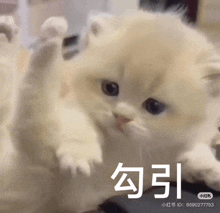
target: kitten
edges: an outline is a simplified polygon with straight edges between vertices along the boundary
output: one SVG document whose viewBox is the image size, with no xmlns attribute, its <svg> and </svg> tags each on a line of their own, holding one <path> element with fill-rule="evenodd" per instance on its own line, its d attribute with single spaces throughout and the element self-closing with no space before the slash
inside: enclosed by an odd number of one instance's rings
<svg viewBox="0 0 220 213">
<path fill-rule="evenodd" d="M 0 157 L 5 150 L 8 139 L 9 141 L 9 136 L 7 128 L 10 122 L 13 109 L 14 97 L 15 92 L 19 76 L 20 75 L 16 72 L 17 58 L 19 51 L 19 39 L 18 41 L 19 34 L 18 29 L 14 22 L 13 18 L 10 16 L 0 16 L 0 50 L 1 48 L 0 55 L 0 89 L 1 93 L 0 100 L 0 128 L 1 134 L 0 153 Z"/>
<path fill-rule="evenodd" d="M 220 172 L 219 165 L 211 149 L 212 142 L 217 134 L 218 102 L 218 81 L 219 75 L 218 58 L 214 48 L 200 33 L 181 22 L 180 17 L 171 13 L 150 13 L 142 11 L 118 17 L 105 16 L 96 18 L 94 29 L 87 33 L 87 47 L 75 61 L 68 64 L 62 61 L 61 54 L 61 40 L 66 27 L 64 19 L 50 19 L 42 26 L 41 43 L 31 57 L 31 61 L 20 88 L 14 117 L 12 123 L 12 139 L 17 151 L 21 151 L 23 162 L 15 166 L 20 171 L 21 164 L 23 177 L 19 178 L 22 184 L 12 186 L 26 186 L 26 191 L 20 195 L 27 212 L 53 212 L 58 204 L 61 210 L 80 212 L 88 211 L 94 209 L 106 199 L 125 192 L 117 192 L 113 189 L 119 179 L 112 180 L 111 177 L 120 161 L 127 167 L 144 167 L 144 190 L 151 188 L 152 164 L 171 164 L 171 177 L 165 181 L 176 180 L 176 162 L 182 162 L 183 176 L 190 181 L 195 179 L 204 181 L 208 185 L 216 190 L 220 189 Z M 59 93 L 63 75 L 61 71 L 70 71 L 71 78 L 70 91 L 65 98 L 60 99 Z M 61 188 L 58 194 L 57 182 L 58 175 L 61 175 Z M 130 177 L 137 186 L 138 180 L 136 175 L 131 172 Z M 57 166 L 55 151 L 59 159 L 61 168 L 56 172 Z M 84 108 L 86 115 L 77 104 L 78 100 Z M 72 174 L 66 172 L 67 167 L 71 168 Z M 101 162 L 103 157 L 103 164 L 90 164 L 94 162 Z M 210 161 L 204 160 L 205 155 Z M 42 192 L 45 196 L 42 200 Z M 77 172 L 76 168 L 82 171 Z"/>
<path fill-rule="evenodd" d="M 46 168 L 39 163 L 32 163 L 29 158 L 22 149 L 18 149 L 13 140 L 13 134 L 10 133 L 12 127 L 13 119 L 16 109 L 16 95 L 20 78 L 20 73 L 17 71 L 22 71 L 26 64 L 23 59 L 26 61 L 27 57 L 23 57 L 21 63 L 21 54 L 25 51 L 20 49 L 20 30 L 15 24 L 13 18 L 10 16 L 0 16 L 0 76 L 1 84 L 0 113 L 1 113 L 0 122 L 1 133 L 0 148 L 0 212 L 20 213 L 43 212 L 48 210 L 53 211 L 55 206 L 53 201 L 56 193 L 54 191 L 54 174 L 50 170 L 50 168 Z"/>
<path fill-rule="evenodd" d="M 111 177 L 119 162 L 123 163 L 125 167 L 144 167 L 144 190 L 150 189 L 152 180 L 152 173 L 156 171 L 151 169 L 152 164 L 169 164 L 171 168 L 170 178 L 165 178 L 166 181 L 176 181 L 176 166 L 178 162 L 182 163 L 182 178 L 188 181 L 204 181 L 207 185 L 216 190 L 220 190 L 220 163 L 216 160 L 211 148 L 214 139 L 218 133 L 219 84 L 220 68 L 219 64 L 220 60 L 213 45 L 199 32 L 181 21 L 181 16 L 172 12 L 162 13 L 152 13 L 139 11 L 117 17 L 113 16 L 95 17 L 84 42 L 87 46 L 75 61 L 64 65 L 63 69 L 72 72 L 72 86 L 77 94 L 80 102 L 103 136 L 102 146 L 103 156 L 103 164 L 95 167 L 93 172 L 89 178 L 82 174 L 78 174 L 69 181 L 64 182 L 62 205 L 65 210 L 71 210 L 75 212 L 81 212 L 96 209 L 98 205 L 108 198 L 126 192 L 117 192 L 113 189 L 119 179 L 112 181 Z M 133 174 L 129 174 L 133 182 L 138 186 L 138 178 Z"/>
<path fill-rule="evenodd" d="M 20 213 L 55 212 L 58 208 L 59 202 L 59 165 L 65 174 L 69 171 L 67 165 L 71 164 L 71 171 L 73 177 L 77 171 L 89 176 L 91 167 L 93 163 L 101 163 L 102 159 L 101 147 L 99 142 L 100 138 L 95 128 L 93 123 L 72 99 L 70 104 L 67 97 L 60 97 L 60 93 L 63 74 L 59 66 L 63 61 L 61 48 L 63 37 L 67 29 L 67 24 L 65 19 L 60 17 L 51 17 L 42 25 L 39 45 L 33 52 L 30 58 L 28 70 L 25 73 L 16 91 L 16 98 L 13 103 L 15 105 L 10 122 L 10 130 L 8 140 L 6 143 L 6 151 L 3 152 L 0 159 L 1 169 L 0 182 L 3 183 L 0 188 L 0 212 Z M 2 24 L 8 26 L 9 32 L 6 36 L 10 35 L 16 37 L 14 25 L 2 20 Z M 10 53 L 16 50 L 15 46 L 10 46 Z M 60 158 L 58 163 L 56 154 Z M 11 71 L 15 72 L 16 68 Z M 5 52 L 3 55 L 7 56 Z"/>
</svg>

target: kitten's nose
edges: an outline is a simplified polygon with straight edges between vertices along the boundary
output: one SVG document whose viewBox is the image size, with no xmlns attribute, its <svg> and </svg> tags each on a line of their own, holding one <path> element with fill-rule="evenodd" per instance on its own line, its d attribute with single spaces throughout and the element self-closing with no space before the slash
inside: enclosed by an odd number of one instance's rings
<svg viewBox="0 0 220 213">
<path fill-rule="evenodd" d="M 123 132 L 124 130 L 123 129 L 123 125 L 131 121 L 131 119 L 127 118 L 124 116 L 114 113 L 114 117 L 116 118 L 116 127 L 119 131 Z"/>
<path fill-rule="evenodd" d="M 123 129 L 123 125 L 124 125 L 129 122 L 133 120 L 135 115 L 135 109 L 128 104 L 124 102 L 119 102 L 116 106 L 113 111 L 113 114 L 116 119 L 116 127 L 119 131 L 123 132 L 124 131 Z"/>
</svg>

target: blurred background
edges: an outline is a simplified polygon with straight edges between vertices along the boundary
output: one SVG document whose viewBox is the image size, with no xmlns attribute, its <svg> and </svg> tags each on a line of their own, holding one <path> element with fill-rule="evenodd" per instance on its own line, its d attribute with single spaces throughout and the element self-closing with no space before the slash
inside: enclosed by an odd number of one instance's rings
<svg viewBox="0 0 220 213">
<path fill-rule="evenodd" d="M 167 9 L 178 5 L 185 8 L 187 20 L 206 32 L 210 38 L 218 44 L 220 40 L 220 0 L 0 0 L 0 14 L 13 14 L 17 23 L 23 28 L 22 37 L 22 44 L 28 48 L 32 48 L 36 43 L 41 24 L 50 16 L 65 16 L 69 23 L 69 28 L 64 41 L 64 51 L 66 59 L 70 58 L 77 53 L 78 49 L 77 43 L 83 28 L 86 24 L 86 20 L 87 16 L 90 11 L 97 11 L 106 12 L 114 14 L 120 14 L 129 9 L 145 8 L 154 10 L 160 8 Z"/>
</svg>

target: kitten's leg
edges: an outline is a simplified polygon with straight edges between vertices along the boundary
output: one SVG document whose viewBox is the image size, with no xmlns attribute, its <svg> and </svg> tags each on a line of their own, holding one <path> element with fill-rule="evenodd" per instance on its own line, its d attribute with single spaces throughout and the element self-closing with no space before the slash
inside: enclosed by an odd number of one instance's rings
<svg viewBox="0 0 220 213">
<path fill-rule="evenodd" d="M 216 159 L 212 150 L 210 146 L 202 143 L 198 143 L 189 151 L 185 153 L 181 156 L 179 160 L 182 164 L 182 178 L 189 182 L 194 182 L 196 181 L 203 182 L 208 186 L 215 190 L 216 190 L 220 191 L 220 162 L 216 160 Z"/>
<path fill-rule="evenodd" d="M 35 161 L 40 162 L 40 161 L 47 162 L 53 161 L 53 149 L 60 143 L 59 126 L 56 116 L 56 104 L 59 98 L 61 79 L 61 74 L 58 68 L 58 64 L 62 62 L 62 40 L 67 28 L 67 24 L 65 18 L 53 17 L 47 20 L 43 25 L 41 29 L 40 43 L 31 56 L 28 70 L 27 71 L 20 86 L 17 100 L 17 104 L 12 125 L 12 133 L 15 145 L 18 149 Z M 48 152 L 48 145 L 52 148 L 51 152 Z"/>
<path fill-rule="evenodd" d="M 28 158 L 12 146 L 12 142 L 9 133 L 5 127 L 9 119 L 5 119 L 1 117 L 0 145 L 4 144 L 3 153 L 0 146 L 0 213 L 40 213 L 44 212 L 51 213 L 56 211 L 56 203 L 54 197 L 57 194 L 54 187 L 55 183 L 54 173 L 50 169 L 37 164 L 32 164 Z M 0 100 L 1 111 L 5 106 L 9 107 L 9 114 L 11 114 L 10 108 L 12 103 L 14 105 L 13 99 L 14 87 L 17 80 L 16 71 L 17 73 L 16 66 L 17 53 L 19 50 L 19 37 L 18 30 L 13 21 L 13 18 L 9 16 L 0 16 L 0 93 L 1 91 Z M 5 115 L 3 111 L 4 117 L 5 118 Z"/>
<path fill-rule="evenodd" d="M 57 151 L 57 155 L 60 161 L 61 169 L 65 170 L 70 169 L 73 175 L 76 175 L 78 169 L 85 174 L 89 175 L 91 171 L 91 166 L 95 163 L 101 163 L 102 161 L 101 139 L 102 139 L 100 135 L 94 127 L 94 125 L 89 119 L 84 112 L 79 109 L 74 105 L 74 108 L 68 109 L 64 109 L 61 115 L 63 119 L 64 123 L 63 134 L 63 140 L 59 147 Z"/>
<path fill-rule="evenodd" d="M 10 143 L 7 142 L 10 140 L 9 133 L 7 127 L 10 121 L 14 104 L 14 95 L 17 83 L 17 78 L 19 77 L 16 71 L 16 61 L 20 43 L 19 40 L 19 33 L 18 28 L 15 24 L 12 16 L 0 16 L 0 93 L 1 91 L 0 100 L 0 156 L 7 150 L 9 149 Z"/>
<path fill-rule="evenodd" d="M 89 165 L 90 161 L 101 161 L 101 153 L 100 146 L 96 138 L 93 128 L 88 125 L 84 124 L 81 125 L 84 130 L 79 129 L 82 133 L 78 138 L 74 133 L 78 134 L 74 126 L 72 130 L 68 125 L 72 126 L 73 121 L 75 123 L 75 119 L 81 120 L 85 117 L 83 115 L 79 117 L 77 110 L 71 110 L 70 114 L 66 116 L 74 119 L 74 120 L 67 119 L 69 123 L 61 123 L 62 120 L 63 111 L 67 112 L 60 103 L 61 100 L 59 96 L 61 87 L 62 73 L 58 65 L 63 61 L 61 48 L 62 38 L 67 28 L 65 20 L 61 18 L 49 18 L 43 25 L 41 31 L 40 44 L 31 57 L 29 68 L 23 80 L 20 90 L 20 95 L 18 98 L 18 105 L 13 123 L 13 131 L 14 139 L 20 150 L 27 154 L 33 159 L 38 161 L 51 162 L 54 156 L 49 153 L 51 153 L 58 148 L 58 156 L 62 165 L 68 166 L 74 170 L 79 167 L 84 171 L 89 171 Z M 70 130 L 74 139 L 70 143 L 66 141 L 65 135 L 70 134 Z M 63 138 L 61 131 L 65 126 L 68 126 Z M 90 154 L 86 155 L 89 150 L 96 150 L 96 146 L 98 151 L 94 151 L 92 157 Z M 48 146 L 54 148 L 52 152 L 48 152 Z M 89 136 L 83 142 L 84 135 L 88 133 Z M 81 151 L 86 157 L 84 158 L 77 150 Z M 80 143 L 77 139 L 81 139 Z M 88 149 L 89 145 L 92 149 Z M 77 115 L 73 116 L 75 112 Z"/>
<path fill-rule="evenodd" d="M 14 94 L 14 88 L 15 90 L 17 80 L 16 65 L 17 56 L 19 48 L 19 35 L 17 26 L 15 24 L 12 16 L 0 16 L 0 93 L 1 91 L 0 100 L 0 123 L 1 127 L 6 125 L 8 124 L 12 109 L 12 105 Z"/>
</svg>

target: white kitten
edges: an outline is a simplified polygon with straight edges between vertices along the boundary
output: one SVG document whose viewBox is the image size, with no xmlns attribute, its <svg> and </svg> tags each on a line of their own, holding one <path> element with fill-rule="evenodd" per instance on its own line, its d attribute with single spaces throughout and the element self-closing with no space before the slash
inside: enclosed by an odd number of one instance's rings
<svg viewBox="0 0 220 213">
<path fill-rule="evenodd" d="M 220 191 L 220 163 L 216 160 L 211 148 L 213 140 L 218 133 L 217 124 L 219 100 L 219 81 L 220 71 L 219 60 L 214 48 L 203 35 L 181 21 L 181 17 L 173 13 L 151 13 L 139 11 L 118 17 L 105 16 L 104 18 L 96 17 L 91 30 L 86 36 L 86 48 L 78 59 L 63 67 L 72 71 L 73 85 L 80 101 L 86 111 L 104 136 L 103 143 L 103 164 L 94 168 L 94 172 L 89 178 L 80 174 L 64 183 L 62 205 L 64 209 L 80 212 L 96 209 L 98 205 L 108 198 L 125 192 L 115 192 L 114 187 L 118 181 L 110 178 L 120 161 L 127 167 L 144 167 L 144 189 L 151 188 L 152 177 L 151 164 L 171 164 L 171 176 L 165 180 L 176 181 L 176 163 L 182 162 L 183 176 L 186 180 L 195 180 L 203 181 L 209 186 Z M 139 179 L 133 174 L 129 174 L 133 182 L 137 185 Z"/>
<path fill-rule="evenodd" d="M 201 34 L 182 23 L 179 17 L 170 13 L 163 14 L 159 13 L 135 12 L 137 13 L 116 17 L 95 18 L 97 30 L 93 30 L 87 36 L 87 47 L 76 61 L 66 65 L 62 63 L 61 52 L 61 44 L 65 23 L 62 19 L 48 20 L 42 29 L 41 44 L 32 56 L 29 68 L 24 78 L 19 94 L 16 112 L 12 125 L 12 134 L 15 147 L 22 155 L 14 161 L 17 172 L 11 173 L 20 175 L 20 184 L 8 181 L 15 192 L 6 194 L 19 196 L 23 212 L 54 212 L 58 200 L 61 210 L 80 212 L 94 209 L 106 199 L 125 192 L 115 192 L 114 187 L 119 179 L 112 180 L 111 176 L 120 161 L 127 167 L 144 167 L 144 190 L 151 187 L 152 170 L 151 164 L 171 164 L 171 176 L 169 180 L 176 180 L 176 162 L 182 162 L 184 178 L 201 180 L 214 189 L 220 190 L 220 167 L 211 150 L 212 141 L 217 135 L 217 115 L 219 103 L 218 92 L 219 69 L 214 48 Z M 68 68 L 72 76 L 70 92 L 65 99 L 61 100 L 59 94 L 62 77 L 61 68 L 65 73 Z M 62 187 L 57 194 L 57 179 L 58 175 L 56 158 L 54 159 L 54 151 L 56 151 L 61 163 L 61 172 Z M 100 162 L 102 157 L 100 145 L 102 145 L 103 159 L 103 164 L 94 166 L 89 178 L 86 172 L 90 173 L 91 162 Z M 77 107 L 75 92 L 90 119 Z M 137 185 L 138 179 L 135 174 L 130 174 L 130 178 Z M 62 169 L 69 166 L 73 174 L 68 174 Z M 79 172 L 75 174 L 77 167 L 85 173 Z M 203 156 L 208 156 L 209 161 L 204 160 Z M 23 193 L 19 194 L 20 186 Z M 42 199 L 42 193 L 47 195 Z"/>
<path fill-rule="evenodd" d="M 17 38 L 18 30 L 16 26 L 12 17 L 10 16 L 0 16 L 0 46 L 1 50 L 0 55 L 0 89 L 1 93 L 0 100 L 0 127 L 3 128 L 9 123 L 13 99 L 14 90 L 15 86 L 15 82 L 17 82 L 16 63 L 18 51 L 19 43 L 17 42 Z"/>
<path fill-rule="evenodd" d="M 72 105 L 60 98 L 60 93 L 63 73 L 59 70 L 59 64 L 63 61 L 61 48 L 62 46 L 62 38 L 67 29 L 67 22 L 62 18 L 49 18 L 43 25 L 41 30 L 40 45 L 34 52 L 31 58 L 28 70 L 25 75 L 19 90 L 18 102 L 13 122 L 13 134 L 18 145 L 25 147 L 28 154 L 36 146 L 39 151 L 35 157 L 32 153 L 32 157 L 39 158 L 39 153 L 46 147 L 50 147 L 56 151 L 61 159 L 61 164 L 65 164 L 65 161 L 74 160 L 76 168 L 78 163 L 84 172 L 90 173 L 89 163 L 95 162 L 102 162 L 101 149 L 98 141 L 98 137 L 92 123 L 77 105 L 72 103 Z M 48 158 L 47 154 L 42 157 Z"/>
<path fill-rule="evenodd" d="M 68 101 L 64 102 L 60 97 L 60 92 L 62 80 L 62 73 L 58 65 L 63 61 L 62 56 L 62 40 L 67 28 L 67 24 L 64 18 L 49 18 L 43 25 L 41 31 L 40 44 L 31 56 L 29 67 L 25 74 L 17 92 L 14 112 L 11 117 L 10 126 L 10 134 L 7 139 L 3 141 L 6 145 L 4 150 L 1 154 L 0 193 L 0 212 L 21 213 L 54 212 L 58 209 L 59 185 L 59 172 L 58 163 L 61 165 L 61 170 L 69 169 L 69 162 L 71 162 L 71 169 L 73 175 L 78 169 L 87 174 L 90 174 L 90 167 L 94 162 L 99 163 L 102 161 L 101 147 L 98 141 L 99 139 L 93 124 L 85 114 L 80 109 L 76 104 L 70 105 Z M 13 23 L 4 20 L 0 21 L 0 31 L 3 26 L 7 27 L 7 32 L 2 31 L 10 40 L 16 38 L 16 29 Z M 4 43 L 0 45 L 5 45 L 10 55 L 17 51 L 17 46 L 10 44 L 5 37 Z M 6 71 L 16 72 L 14 58 L 4 64 L 8 66 L 12 65 L 13 69 Z M 2 60 L 8 57 L 8 53 L 2 51 Z M 61 162 L 57 161 L 56 152 Z M 10 77 L 10 81 L 14 80 Z"/>
<path fill-rule="evenodd" d="M 0 74 L 0 93 L 1 91 L 0 100 L 0 133 L 1 131 L 0 138 L 0 158 L 4 152 L 8 150 L 10 146 L 10 139 L 9 135 L 8 126 L 11 120 L 15 99 L 15 93 L 18 82 L 19 77 L 20 77 L 16 70 L 18 51 L 19 53 L 19 32 L 17 27 L 14 22 L 13 18 L 10 16 L 0 16 Z"/>
<path fill-rule="evenodd" d="M 33 210 L 36 207 L 33 201 L 33 191 L 35 193 L 34 198 L 37 198 L 37 187 L 33 185 L 36 183 L 37 178 L 33 179 L 33 176 L 37 175 L 37 170 L 31 172 L 27 169 L 38 169 L 34 166 L 30 168 L 25 161 L 25 158 L 22 159 L 17 153 L 13 146 L 8 129 L 8 125 L 10 124 L 15 101 L 14 97 L 19 77 L 19 73 L 17 71 L 17 57 L 20 46 L 18 29 L 14 22 L 13 18 L 10 16 L 0 16 L 0 77 L 1 85 L 0 92 L 1 90 L 0 107 L 0 130 L 1 132 L 0 149 L 0 212 L 25 212 L 22 207 L 26 206 L 27 212 L 31 212 L 29 204 Z M 30 188 L 34 189 L 29 195 L 27 189 L 31 191 Z M 32 179 L 30 185 L 30 179 Z M 30 202 L 32 197 L 32 203 Z"/>
</svg>

